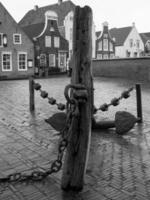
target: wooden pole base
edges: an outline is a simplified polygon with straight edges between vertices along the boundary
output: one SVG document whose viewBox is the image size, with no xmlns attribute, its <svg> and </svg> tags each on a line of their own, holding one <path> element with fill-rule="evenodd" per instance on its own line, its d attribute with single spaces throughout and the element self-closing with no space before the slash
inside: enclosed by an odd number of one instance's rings
<svg viewBox="0 0 150 200">
<path fill-rule="evenodd" d="M 81 84 L 85 86 L 87 93 L 87 99 L 85 103 L 79 103 L 78 107 L 79 111 L 79 117 L 73 118 L 71 126 L 71 131 L 69 137 L 69 143 L 67 148 L 63 170 L 61 187 L 65 190 L 73 190 L 78 191 L 83 189 L 84 183 L 84 179 L 88 158 L 89 151 L 90 147 L 91 131 L 92 107 L 92 76 L 91 72 L 92 48 L 92 24 L 93 22 L 91 9 L 86 5 L 83 9 L 77 6 L 75 10 L 74 21 L 74 25 L 73 60 L 71 84 Z M 73 89 L 71 93 L 73 96 L 74 91 Z"/>
</svg>

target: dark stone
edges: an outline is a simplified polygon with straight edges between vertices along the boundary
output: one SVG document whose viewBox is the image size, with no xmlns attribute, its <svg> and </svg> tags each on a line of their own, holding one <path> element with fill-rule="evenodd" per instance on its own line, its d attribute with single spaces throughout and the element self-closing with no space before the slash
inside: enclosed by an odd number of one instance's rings
<svg viewBox="0 0 150 200">
<path fill-rule="evenodd" d="M 57 113 L 53 115 L 49 118 L 44 120 L 46 121 L 46 122 L 51 125 L 54 129 L 58 131 L 62 131 L 65 126 L 66 122 L 67 115 L 65 114 L 67 113 L 59 112 L 61 113 Z"/>
<path fill-rule="evenodd" d="M 124 111 L 118 111 L 117 113 L 116 111 L 115 119 L 116 133 L 119 134 L 123 134 L 127 132 L 132 129 L 137 121 L 137 118 L 135 116 L 128 112 Z"/>
</svg>

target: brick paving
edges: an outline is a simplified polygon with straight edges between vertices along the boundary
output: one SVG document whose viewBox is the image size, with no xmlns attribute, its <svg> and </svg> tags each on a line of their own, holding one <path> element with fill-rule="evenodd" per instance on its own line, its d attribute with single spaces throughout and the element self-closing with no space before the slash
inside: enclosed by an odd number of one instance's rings
<svg viewBox="0 0 150 200">
<path fill-rule="evenodd" d="M 74 192 L 65 192 L 60 189 L 61 175 L 62 171 L 49 177 L 45 180 L 41 182 L 29 183 L 16 183 L 0 185 L 0 199 L 5 200 L 77 200 L 146 200 L 150 199 L 150 133 L 150 118 L 149 120 L 150 109 L 148 105 L 150 101 L 150 87 L 146 84 L 142 84 L 144 123 L 141 125 L 137 125 L 128 133 L 123 136 L 117 135 L 114 129 L 107 131 L 92 131 L 91 147 L 85 181 L 84 190 L 78 193 Z M 28 80 L 20 81 L 0 81 L 0 141 L 0 177 L 4 177 L 9 174 L 16 172 L 24 172 L 29 173 L 36 169 L 45 169 L 49 167 L 50 163 L 57 155 L 57 145 L 59 137 L 54 129 L 45 123 L 44 119 L 57 112 L 56 107 L 48 105 L 46 100 L 41 99 L 37 92 L 35 96 L 36 104 L 36 110 L 34 115 L 30 114 L 28 100 L 29 96 L 28 91 Z M 94 80 L 95 94 L 95 102 L 96 106 L 109 101 L 115 96 L 118 97 L 123 90 L 134 84 L 133 81 L 98 78 Z M 65 102 L 63 91 L 66 84 L 69 83 L 69 79 L 65 77 L 59 77 L 42 80 L 36 80 L 42 84 L 42 87 L 48 91 L 50 96 L 57 98 L 59 102 Z M 116 110 L 126 110 L 136 114 L 135 93 L 134 91 L 128 100 L 122 100 L 121 105 L 115 108 L 111 107 L 107 113 L 96 113 L 96 119 L 113 119 Z"/>
</svg>

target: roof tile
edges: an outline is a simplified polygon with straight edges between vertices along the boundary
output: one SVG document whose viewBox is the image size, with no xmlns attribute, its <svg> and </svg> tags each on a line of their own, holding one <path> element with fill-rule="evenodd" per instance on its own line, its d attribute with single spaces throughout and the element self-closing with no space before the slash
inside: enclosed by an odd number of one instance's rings
<svg viewBox="0 0 150 200">
<path fill-rule="evenodd" d="M 28 11 L 22 19 L 20 20 L 19 25 L 22 26 L 27 26 L 31 24 L 36 24 L 43 23 L 45 20 L 45 12 L 49 10 L 55 11 L 58 15 L 58 26 L 63 26 L 64 19 L 67 14 L 72 10 L 74 11 L 75 7 L 75 5 L 72 1 L 68 0 L 63 2 L 59 5 L 58 3 L 56 4 L 49 5 L 44 7 L 37 8 L 37 10 L 31 9 L 33 10 Z"/>
</svg>

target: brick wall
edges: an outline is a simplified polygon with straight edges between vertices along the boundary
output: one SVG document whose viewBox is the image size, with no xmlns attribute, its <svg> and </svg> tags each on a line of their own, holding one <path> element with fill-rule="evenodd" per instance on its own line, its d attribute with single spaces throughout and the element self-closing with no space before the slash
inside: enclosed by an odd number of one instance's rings
<svg viewBox="0 0 150 200">
<path fill-rule="evenodd" d="M 27 77 L 33 75 L 34 73 L 34 47 L 32 42 L 23 31 L 17 24 L 4 7 L 0 4 L 0 11 L 1 27 L 0 32 L 7 35 L 7 47 L 0 47 L 0 79 L 11 78 L 16 78 Z M 27 60 L 32 60 L 33 62 L 33 67 L 31 68 L 27 67 L 27 70 L 25 71 L 19 71 L 18 68 L 18 53 L 21 52 L 27 53 Z M 6 52 L 11 53 L 12 57 L 12 71 L 3 71 L 2 68 L 2 54 Z M 22 42 L 21 44 L 14 44 L 13 41 L 13 34 L 17 34 L 21 34 L 21 38 Z"/>
<path fill-rule="evenodd" d="M 138 80 L 150 80 L 150 57 L 144 57 L 142 58 L 129 58 L 121 59 L 103 60 L 94 60 L 92 61 L 93 75 L 95 76 L 114 77 L 126 78 Z"/>
</svg>

